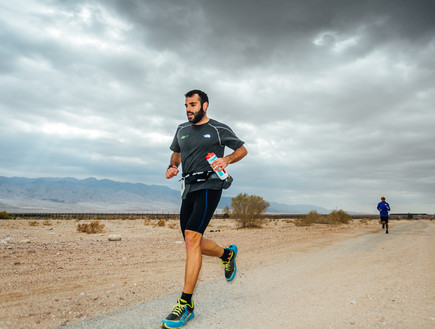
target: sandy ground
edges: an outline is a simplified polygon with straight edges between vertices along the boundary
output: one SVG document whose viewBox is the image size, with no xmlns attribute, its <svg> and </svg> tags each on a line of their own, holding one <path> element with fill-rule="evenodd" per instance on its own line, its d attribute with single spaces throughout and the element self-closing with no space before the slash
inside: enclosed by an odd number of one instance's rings
<svg viewBox="0 0 435 329">
<path fill-rule="evenodd" d="M 32 227 L 29 220 L 0 220 L 0 329 L 25 328 L 57 328 L 123 308 L 151 301 L 159 297 L 180 292 L 183 283 L 184 263 L 184 247 L 176 220 L 168 220 L 164 227 L 157 225 L 158 220 L 112 220 L 100 221 L 106 226 L 102 234 L 77 233 L 77 222 L 73 220 L 38 221 L 38 225 Z M 305 300 L 297 311 L 308 319 L 315 313 L 317 318 L 323 314 L 325 320 L 334 315 L 328 308 L 309 293 L 310 289 L 318 291 L 320 286 L 313 286 L 313 282 L 325 283 L 322 289 L 327 293 L 333 282 L 341 282 L 344 288 L 355 284 L 361 290 L 353 300 L 346 300 L 342 308 L 351 310 L 367 308 L 367 315 L 379 316 L 379 328 L 387 328 L 381 314 L 391 306 L 385 304 L 383 300 L 372 300 L 378 291 L 384 291 L 384 297 L 388 289 L 398 292 L 391 304 L 404 306 L 408 313 L 403 313 L 404 320 L 391 328 L 431 328 L 435 325 L 434 274 L 435 257 L 434 242 L 435 223 L 421 220 L 425 227 L 395 239 L 400 242 L 407 238 L 412 252 L 404 258 L 404 251 L 399 248 L 384 258 L 380 253 L 369 256 L 363 252 L 378 242 L 362 241 L 357 239 L 376 232 L 384 236 L 377 221 L 355 220 L 349 225 L 334 226 L 316 225 L 309 227 L 295 227 L 292 220 L 270 220 L 260 229 L 239 229 L 232 219 L 214 219 L 208 229 L 205 236 L 223 245 L 235 243 L 239 246 L 238 267 L 241 276 L 272 276 L 277 272 L 275 266 L 283 267 L 290 258 L 293 265 L 306 263 L 321 264 L 329 261 L 335 270 L 329 273 L 324 269 L 303 267 L 311 277 L 310 282 L 304 282 L 305 273 L 292 273 L 300 287 L 306 287 Z M 205 257 L 199 281 L 199 287 L 223 279 L 223 268 L 216 259 Z M 342 328 L 346 325 L 356 328 L 363 328 L 364 319 L 349 315 L 345 323 L 330 325 L 332 320 L 316 327 L 306 319 L 304 323 L 310 328 Z M 346 248 L 346 253 L 330 258 L 334 248 L 327 256 L 319 252 L 335 245 L 338 251 L 341 241 L 355 241 L 355 255 Z M 386 282 L 363 270 L 379 263 L 388 265 L 388 273 L 384 273 Z M 392 221 L 389 236 L 393 235 L 412 221 Z M 108 241 L 109 234 L 121 234 L 122 241 Z M 327 303 L 343 303 L 342 297 L 338 292 L 331 295 L 338 296 Z M 350 271 L 356 266 L 362 270 L 357 273 Z M 258 289 L 258 293 L 264 295 L 268 292 Z M 420 233 L 423 238 L 420 243 L 417 237 Z M 372 307 L 378 303 L 382 310 Z M 334 262 L 348 257 L 347 261 Z M 279 295 L 279 288 L 273 294 Z M 275 280 L 280 280 L 278 273 Z M 382 249 L 387 246 L 376 246 Z"/>
</svg>

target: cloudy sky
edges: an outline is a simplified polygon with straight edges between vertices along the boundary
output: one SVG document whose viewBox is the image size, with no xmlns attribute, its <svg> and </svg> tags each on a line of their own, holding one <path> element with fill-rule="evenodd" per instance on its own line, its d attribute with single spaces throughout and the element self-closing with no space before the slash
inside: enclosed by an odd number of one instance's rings
<svg viewBox="0 0 435 329">
<path fill-rule="evenodd" d="M 209 117 L 227 123 L 246 144 L 249 154 L 244 160 L 227 168 L 236 180 L 225 195 L 234 196 L 241 192 L 262 196 L 265 200 L 293 204 L 312 204 L 326 208 L 373 213 L 381 195 L 385 195 L 394 212 L 435 212 L 435 8 L 434 1 L 382 0 L 229 1 L 107 0 L 92 1 L 18 0 L 0 2 L 0 176 L 97 178 L 168 186 L 178 190 L 179 181 L 163 179 L 171 152 L 169 146 L 178 124 L 185 121 L 184 93 L 192 89 L 203 89 L 210 97 Z"/>
</svg>

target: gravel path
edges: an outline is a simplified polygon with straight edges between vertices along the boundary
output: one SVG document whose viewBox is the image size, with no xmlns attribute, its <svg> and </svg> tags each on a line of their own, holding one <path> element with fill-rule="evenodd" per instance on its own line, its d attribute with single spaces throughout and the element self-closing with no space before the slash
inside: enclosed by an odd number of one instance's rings
<svg viewBox="0 0 435 329">
<path fill-rule="evenodd" d="M 430 221 L 404 222 L 392 229 L 388 235 L 382 232 L 368 234 L 352 239 L 342 239 L 326 247 L 289 255 L 286 261 L 260 267 L 245 273 L 241 268 L 235 282 L 228 284 L 223 280 L 200 285 L 195 294 L 195 318 L 185 327 L 190 329 L 219 328 L 272 328 L 280 326 L 286 328 L 374 328 L 421 328 L 435 328 L 435 224 Z M 137 328 L 158 328 L 162 318 L 167 315 L 179 294 L 163 297 L 144 304 L 120 310 L 110 314 L 64 327 L 68 329 Z M 267 257 L 266 249 L 263 257 Z"/>
</svg>

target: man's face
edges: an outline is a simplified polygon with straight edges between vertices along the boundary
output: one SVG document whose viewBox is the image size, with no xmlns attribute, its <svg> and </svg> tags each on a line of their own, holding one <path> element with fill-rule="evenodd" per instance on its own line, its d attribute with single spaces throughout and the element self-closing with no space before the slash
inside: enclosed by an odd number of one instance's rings
<svg viewBox="0 0 435 329">
<path fill-rule="evenodd" d="M 186 97 L 185 104 L 187 117 L 189 121 L 190 122 L 194 124 L 198 123 L 204 117 L 205 113 L 203 107 L 206 107 L 206 102 L 202 108 L 201 103 L 201 102 L 198 95 L 196 94 L 191 97 Z"/>
</svg>

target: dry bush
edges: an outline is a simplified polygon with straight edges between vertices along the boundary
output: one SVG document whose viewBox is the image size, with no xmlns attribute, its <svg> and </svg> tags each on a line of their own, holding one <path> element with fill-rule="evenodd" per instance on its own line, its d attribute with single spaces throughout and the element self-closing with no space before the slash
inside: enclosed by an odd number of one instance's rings
<svg viewBox="0 0 435 329">
<path fill-rule="evenodd" d="M 80 222 L 77 227 L 77 232 L 86 233 L 87 229 L 87 227 L 90 225 L 85 223 L 84 224 L 80 224 Z"/>
<path fill-rule="evenodd" d="M 344 211 L 342 210 L 337 210 L 339 211 L 334 211 L 329 214 L 326 219 L 326 223 L 334 225 L 347 224 L 352 221 L 352 220 L 351 216 Z"/>
<path fill-rule="evenodd" d="M 51 226 L 52 224 L 52 223 L 51 219 L 47 219 L 49 218 L 46 219 L 41 223 L 45 226 Z"/>
<path fill-rule="evenodd" d="M 362 219 L 361 218 L 360 223 L 368 225 L 368 220 L 366 219 Z"/>
<path fill-rule="evenodd" d="M 5 211 L 1 211 L 3 212 L 0 212 L 0 219 L 8 219 L 10 218 L 9 214 Z"/>
<path fill-rule="evenodd" d="M 225 206 L 222 212 L 223 212 L 222 218 L 223 216 L 224 220 L 226 218 L 230 218 L 231 214 L 231 211 L 229 207 L 227 206 Z"/>
<path fill-rule="evenodd" d="M 88 224 L 87 223 L 79 224 L 78 223 L 77 230 L 78 232 L 87 233 L 87 234 L 102 233 L 104 230 L 105 225 L 103 224 L 99 224 L 101 223 L 97 220 L 98 221 L 94 221 Z"/>
<path fill-rule="evenodd" d="M 263 214 L 269 206 L 269 203 L 259 196 L 252 195 L 248 195 L 245 193 L 241 193 L 236 197 L 232 198 L 231 206 L 232 208 L 232 217 L 235 218 L 242 228 L 253 227 L 261 227 L 263 219 Z"/>
<path fill-rule="evenodd" d="M 304 218 L 296 218 L 294 221 L 294 225 L 298 227 L 303 226 L 308 226 L 312 224 L 309 224 L 309 225 L 305 223 Z"/>
<path fill-rule="evenodd" d="M 27 224 L 29 224 L 29 226 L 38 226 L 39 224 L 39 222 L 35 221 L 31 221 Z"/>
<path fill-rule="evenodd" d="M 165 227 L 166 223 L 166 221 L 162 219 L 161 219 L 157 222 L 157 226 L 164 227 Z"/>
<path fill-rule="evenodd" d="M 331 212 L 328 216 L 322 216 L 315 211 L 309 212 L 305 217 L 296 219 L 294 223 L 297 226 L 309 226 L 316 223 L 319 224 L 325 224 L 334 225 L 347 224 L 352 221 L 351 216 L 342 210 L 340 210 Z"/>
<path fill-rule="evenodd" d="M 305 216 L 301 218 L 297 218 L 294 222 L 295 226 L 310 226 L 315 223 L 319 223 L 321 220 L 321 216 L 317 213 L 318 212 L 314 210 L 312 211 L 311 211 Z"/>
</svg>

